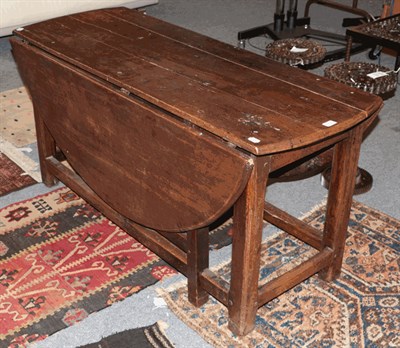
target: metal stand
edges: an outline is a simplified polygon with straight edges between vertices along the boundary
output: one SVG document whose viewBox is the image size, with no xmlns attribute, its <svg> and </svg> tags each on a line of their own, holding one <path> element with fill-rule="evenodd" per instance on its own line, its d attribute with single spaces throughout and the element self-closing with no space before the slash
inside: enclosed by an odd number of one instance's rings
<svg viewBox="0 0 400 348">
<path fill-rule="evenodd" d="M 310 25 L 311 20 L 309 16 L 309 9 L 312 4 L 316 4 L 355 14 L 362 17 L 361 19 L 368 23 L 374 17 L 362 9 L 357 8 L 357 0 L 353 0 L 352 6 L 344 5 L 333 1 L 323 0 L 309 0 L 306 4 L 303 18 L 297 18 L 297 10 L 291 11 L 287 11 L 287 18 L 285 22 L 284 14 L 274 14 L 274 22 L 266 25 L 252 28 L 238 32 L 238 46 L 245 49 L 245 40 L 258 36 L 267 35 L 274 40 L 303 37 L 336 44 L 344 48 L 328 51 L 326 56 L 324 62 L 340 59 L 345 57 L 346 53 L 346 45 L 347 41 L 345 36 L 320 30 L 312 29 Z M 351 54 L 365 50 L 368 46 L 364 44 L 354 44 L 351 48 Z"/>
</svg>

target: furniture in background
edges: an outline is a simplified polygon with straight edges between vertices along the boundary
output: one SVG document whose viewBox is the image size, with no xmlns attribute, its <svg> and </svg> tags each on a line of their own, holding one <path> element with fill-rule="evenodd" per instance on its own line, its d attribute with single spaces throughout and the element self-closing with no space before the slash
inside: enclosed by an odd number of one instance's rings
<svg viewBox="0 0 400 348">
<path fill-rule="evenodd" d="M 387 97 L 392 96 L 397 87 L 398 81 L 398 70 L 400 66 L 400 14 L 387 17 L 388 14 L 397 13 L 400 11 L 400 1 L 396 1 L 390 0 L 390 4 L 384 4 L 381 19 L 372 21 L 350 28 L 346 30 L 347 39 L 345 57 L 345 61 L 340 63 L 335 64 L 326 68 L 324 73 L 326 77 L 353 87 L 358 88 L 371 93 Z M 367 62 L 349 62 L 355 40 L 358 45 L 371 49 L 370 58 L 375 58 L 376 47 L 379 47 L 379 55 L 382 47 L 388 48 L 393 50 L 396 56 L 396 60 L 394 70 L 375 64 Z M 373 177 L 366 170 L 359 168 L 357 174 L 355 191 L 359 193 L 364 193 L 371 189 L 373 182 Z M 321 182 L 324 187 L 328 188 L 331 175 L 330 168 L 326 168 L 321 175 Z"/>
<path fill-rule="evenodd" d="M 266 57 L 267 57 L 276 61 L 293 66 L 303 66 L 301 67 L 312 66 L 320 62 L 326 57 L 326 49 L 316 41 L 302 38 L 291 38 L 287 39 L 284 39 L 273 41 L 266 46 Z"/>
<path fill-rule="evenodd" d="M 354 41 L 363 43 L 371 46 L 375 45 L 392 49 L 396 55 L 395 70 L 399 69 L 400 65 L 400 13 L 392 16 L 382 18 L 382 19 L 347 29 L 346 33 L 348 38 L 345 60 L 350 62 L 351 49 Z"/>
<path fill-rule="evenodd" d="M 56 17 L 84 11 L 110 7 L 122 6 L 130 8 L 139 8 L 159 3 L 158 0 L 1 0 L 0 7 L 0 37 L 11 35 L 14 29 L 33 23 Z"/>
<path fill-rule="evenodd" d="M 28 26 L 11 39 L 14 54 L 22 77 L 32 97 L 34 108 L 43 181 L 49 186 L 60 180 L 135 238 L 187 276 L 189 300 L 198 307 L 212 295 L 228 308 L 231 331 L 242 336 L 253 329 L 257 308 L 316 273 L 326 280 L 334 280 L 340 273 L 361 142 L 364 131 L 374 120 L 382 105 L 380 98 L 325 78 L 282 64 L 131 10 L 116 8 L 72 15 Z M 315 229 L 265 200 L 269 174 L 330 148 L 333 152 L 332 175 L 329 189 L 324 232 Z M 316 248 L 315 255 L 263 285 L 259 284 L 260 259 L 263 219 Z M 222 278 L 209 269 L 208 226 L 228 211 L 233 207 L 233 237 L 230 281 Z M 74 172 L 59 159 L 57 149 L 61 150 Z"/>
<path fill-rule="evenodd" d="M 305 7 L 304 15 L 301 19 L 297 17 L 297 0 L 276 0 L 276 8 L 273 23 L 240 31 L 238 34 L 238 46 L 244 49 L 246 40 L 255 37 L 267 34 L 271 39 L 276 40 L 295 38 L 309 38 L 330 44 L 334 43 L 335 45 L 340 47 L 328 51 L 324 59 L 325 62 L 343 58 L 346 52 L 346 37 L 343 35 L 319 30 L 312 28 L 309 13 L 310 7 L 315 4 L 356 15 L 360 17 L 357 21 L 361 20 L 367 22 L 375 19 L 370 13 L 358 7 L 358 0 L 352 0 L 352 6 L 330 0 L 308 0 Z M 351 53 L 356 53 L 365 49 L 365 46 L 358 44 L 351 47 Z M 288 9 L 285 15 L 285 4 L 288 3 Z M 343 24 L 348 23 L 350 20 L 344 19 Z"/>
<path fill-rule="evenodd" d="M 382 18 L 388 17 L 400 13 L 400 0 L 384 0 L 383 3 L 384 3 L 383 6 L 381 17 Z"/>
</svg>

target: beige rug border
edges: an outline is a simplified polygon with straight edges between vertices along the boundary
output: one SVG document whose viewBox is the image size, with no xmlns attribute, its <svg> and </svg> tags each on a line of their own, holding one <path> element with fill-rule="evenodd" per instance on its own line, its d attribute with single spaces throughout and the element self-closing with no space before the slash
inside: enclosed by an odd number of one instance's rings
<svg viewBox="0 0 400 348">
<path fill-rule="evenodd" d="M 21 168 L 26 174 L 31 176 L 35 180 L 38 182 L 42 182 L 41 174 L 40 173 L 39 164 L 27 156 L 23 154 L 23 151 L 31 151 L 31 148 L 18 148 L 9 142 L 4 139 L 0 137 L 0 151 L 8 157 Z"/>
</svg>

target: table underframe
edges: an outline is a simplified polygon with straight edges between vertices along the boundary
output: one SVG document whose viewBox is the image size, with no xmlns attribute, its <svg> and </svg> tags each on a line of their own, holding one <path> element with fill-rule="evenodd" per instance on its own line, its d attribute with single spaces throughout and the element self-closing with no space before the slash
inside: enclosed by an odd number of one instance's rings
<svg viewBox="0 0 400 348">
<path fill-rule="evenodd" d="M 258 308 L 316 273 L 324 280 L 330 281 L 338 277 L 340 273 L 356 175 L 360 147 L 364 130 L 371 124 L 377 113 L 350 130 L 302 149 L 297 149 L 279 154 L 260 156 L 252 156 L 255 164 L 246 187 L 233 208 L 233 234 L 230 283 L 224 280 L 209 269 L 209 240 L 208 227 L 183 233 L 175 233 L 150 230 L 128 219 L 105 203 L 79 176 L 59 160 L 56 143 L 47 129 L 39 114 L 35 114 L 43 181 L 50 187 L 60 180 L 111 220 L 183 274 L 188 278 L 188 295 L 190 302 L 196 306 L 200 306 L 206 302 L 210 294 L 226 306 L 229 312 L 229 327 L 236 335 L 244 335 L 253 330 Z M 265 201 L 269 173 L 288 164 L 317 152 L 333 147 L 332 173 L 326 208 L 326 220 L 323 231 L 318 230 Z M 308 260 L 261 286 L 259 282 L 263 221 L 267 221 L 320 251 Z"/>
</svg>

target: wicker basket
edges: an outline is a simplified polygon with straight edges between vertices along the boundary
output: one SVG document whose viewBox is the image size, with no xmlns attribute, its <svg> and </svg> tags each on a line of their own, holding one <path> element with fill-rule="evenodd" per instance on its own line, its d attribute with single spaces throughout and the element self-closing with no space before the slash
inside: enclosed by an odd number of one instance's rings
<svg viewBox="0 0 400 348">
<path fill-rule="evenodd" d="M 397 85 L 397 74 L 385 67 L 370 63 L 362 62 L 341 62 L 343 63 L 334 64 L 324 70 L 325 76 L 331 79 L 362 90 L 375 94 L 382 94 L 390 92 L 396 89 Z M 387 73 L 385 74 L 379 74 L 383 76 L 374 78 L 367 75 L 377 72 Z"/>
<path fill-rule="evenodd" d="M 301 38 L 286 39 L 278 40 L 271 43 L 266 46 L 266 57 L 270 58 L 276 61 L 294 66 L 297 65 L 305 65 L 314 64 L 323 60 L 326 55 L 326 49 L 322 45 L 315 41 Z"/>
</svg>

